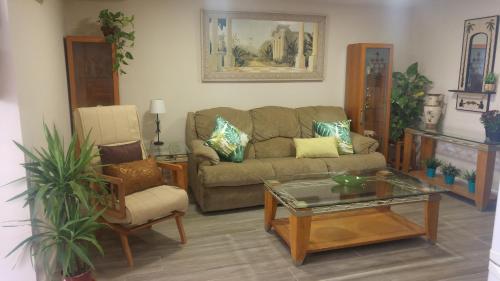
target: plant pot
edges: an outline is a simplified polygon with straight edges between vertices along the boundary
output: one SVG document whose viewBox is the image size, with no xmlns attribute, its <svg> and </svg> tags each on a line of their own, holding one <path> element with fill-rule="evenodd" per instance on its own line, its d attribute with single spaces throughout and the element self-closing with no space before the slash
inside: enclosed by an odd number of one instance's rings
<svg viewBox="0 0 500 281">
<path fill-rule="evenodd" d="M 455 176 L 449 175 L 444 175 L 444 180 L 445 184 L 450 185 L 454 184 L 455 180 Z"/>
<path fill-rule="evenodd" d="M 484 84 L 484 91 L 487 92 L 494 92 L 496 87 L 496 84 Z"/>
<path fill-rule="evenodd" d="M 500 131 L 492 131 L 485 129 L 487 140 L 488 140 L 492 142 L 500 142 Z"/>
<path fill-rule="evenodd" d="M 427 168 L 426 173 L 427 177 L 435 177 L 436 173 L 436 168 Z"/>
<path fill-rule="evenodd" d="M 71 277 L 67 277 L 63 280 L 68 281 L 95 281 L 92 276 L 92 275 L 91 271 L 87 271 L 87 272 L 80 274 L 76 276 Z"/>
<path fill-rule="evenodd" d="M 468 183 L 468 189 L 469 193 L 475 193 L 475 181 L 469 180 Z"/>
<path fill-rule="evenodd" d="M 101 26 L 101 30 L 104 36 L 112 35 L 119 31 L 117 27 L 115 26 L 116 27 L 105 26 Z"/>
</svg>

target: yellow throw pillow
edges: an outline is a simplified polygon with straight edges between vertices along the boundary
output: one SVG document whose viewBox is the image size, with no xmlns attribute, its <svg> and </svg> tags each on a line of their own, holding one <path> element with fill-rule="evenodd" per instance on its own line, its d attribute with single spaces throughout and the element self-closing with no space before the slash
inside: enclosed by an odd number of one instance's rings
<svg viewBox="0 0 500 281">
<path fill-rule="evenodd" d="M 320 138 L 294 138 L 294 141 L 296 149 L 296 158 L 318 158 L 325 157 L 323 158 L 340 157 L 337 149 L 337 141 L 336 137 L 322 137 Z"/>
</svg>

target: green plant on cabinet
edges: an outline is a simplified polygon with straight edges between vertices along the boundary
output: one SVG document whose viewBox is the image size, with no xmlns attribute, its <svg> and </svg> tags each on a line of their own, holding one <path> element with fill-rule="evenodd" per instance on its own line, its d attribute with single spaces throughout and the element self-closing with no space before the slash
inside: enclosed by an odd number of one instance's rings
<svg viewBox="0 0 500 281">
<path fill-rule="evenodd" d="M 441 166 L 441 170 L 444 176 L 444 180 L 446 184 L 454 184 L 456 175 L 457 176 L 460 175 L 461 172 L 462 171 L 450 163 L 446 163 Z"/>
<path fill-rule="evenodd" d="M 127 65 L 129 64 L 128 60 L 133 60 L 134 58 L 131 52 L 126 49 L 134 46 L 135 36 L 135 31 L 125 31 L 129 26 L 133 28 L 134 26 L 134 16 L 127 17 L 123 12 L 112 12 L 106 9 L 100 11 L 98 21 L 101 25 L 101 30 L 106 39 L 107 42 L 115 45 L 115 60 L 113 66 L 113 71 L 119 71 L 120 74 L 127 74 L 123 69 L 123 65 Z"/>
<path fill-rule="evenodd" d="M 392 74 L 393 80 L 391 102 L 390 140 L 394 142 L 399 140 L 403 137 L 405 128 L 418 125 L 420 123 L 423 110 L 425 92 L 433 83 L 425 76 L 418 72 L 418 63 L 416 62 L 409 66 L 405 72 L 395 72 Z"/>
<path fill-rule="evenodd" d="M 27 247 L 33 258 L 43 262 L 44 267 L 48 274 L 62 274 L 62 278 L 69 278 L 83 274 L 90 276 L 90 270 L 94 268 L 89 251 L 93 247 L 103 255 L 103 251 L 95 236 L 95 232 L 102 226 L 98 221 L 104 210 L 97 210 L 94 206 L 92 201 L 101 202 L 106 194 L 97 192 L 91 185 L 101 186 L 103 182 L 99 176 L 89 165 L 95 156 L 92 149 L 93 145 L 89 143 L 88 138 L 83 141 L 78 155 L 77 149 L 78 141 L 75 133 L 66 151 L 62 140 L 55 127 L 52 132 L 44 123 L 44 130 L 47 148 L 43 148 L 30 150 L 18 143 L 15 144 L 24 152 L 28 162 L 23 165 L 29 175 L 27 190 L 10 199 L 25 198 L 25 205 L 34 206 L 35 210 L 39 210 L 38 214 L 33 213 L 32 218 L 26 221 L 19 221 L 17 226 L 22 226 L 28 221 L 35 230 L 33 234 L 17 245 L 8 255 L 23 247 Z M 55 258 L 53 262 L 49 264 L 53 257 Z M 49 272 L 52 270 L 58 270 L 58 272 Z"/>
</svg>

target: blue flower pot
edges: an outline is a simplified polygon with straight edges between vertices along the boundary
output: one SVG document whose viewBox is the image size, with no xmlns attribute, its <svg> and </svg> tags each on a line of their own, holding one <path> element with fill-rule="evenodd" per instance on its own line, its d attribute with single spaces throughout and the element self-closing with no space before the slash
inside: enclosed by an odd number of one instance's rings
<svg viewBox="0 0 500 281">
<path fill-rule="evenodd" d="M 436 173 L 436 168 L 427 168 L 426 173 L 427 177 L 435 177 Z"/>
<path fill-rule="evenodd" d="M 444 180 L 445 184 L 451 185 L 454 184 L 455 180 L 455 176 L 448 175 L 444 175 Z"/>
<path fill-rule="evenodd" d="M 471 193 L 475 193 L 475 181 L 470 181 L 469 179 L 468 184 L 468 191 Z"/>
</svg>

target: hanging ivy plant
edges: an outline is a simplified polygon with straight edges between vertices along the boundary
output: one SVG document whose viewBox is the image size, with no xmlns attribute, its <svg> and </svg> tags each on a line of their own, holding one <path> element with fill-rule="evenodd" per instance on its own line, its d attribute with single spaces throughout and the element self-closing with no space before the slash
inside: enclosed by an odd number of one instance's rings
<svg viewBox="0 0 500 281">
<path fill-rule="evenodd" d="M 128 17 L 122 12 L 112 12 L 107 9 L 105 9 L 99 12 L 99 19 L 98 21 L 101 25 L 101 30 L 106 39 L 107 42 L 115 44 L 115 60 L 113 66 L 113 71 L 117 71 L 121 74 L 126 74 L 122 67 L 129 64 L 128 61 L 134 59 L 133 55 L 126 49 L 134 46 L 135 35 L 133 30 L 127 32 L 126 30 L 129 26 L 133 28 L 134 15 Z"/>
</svg>

